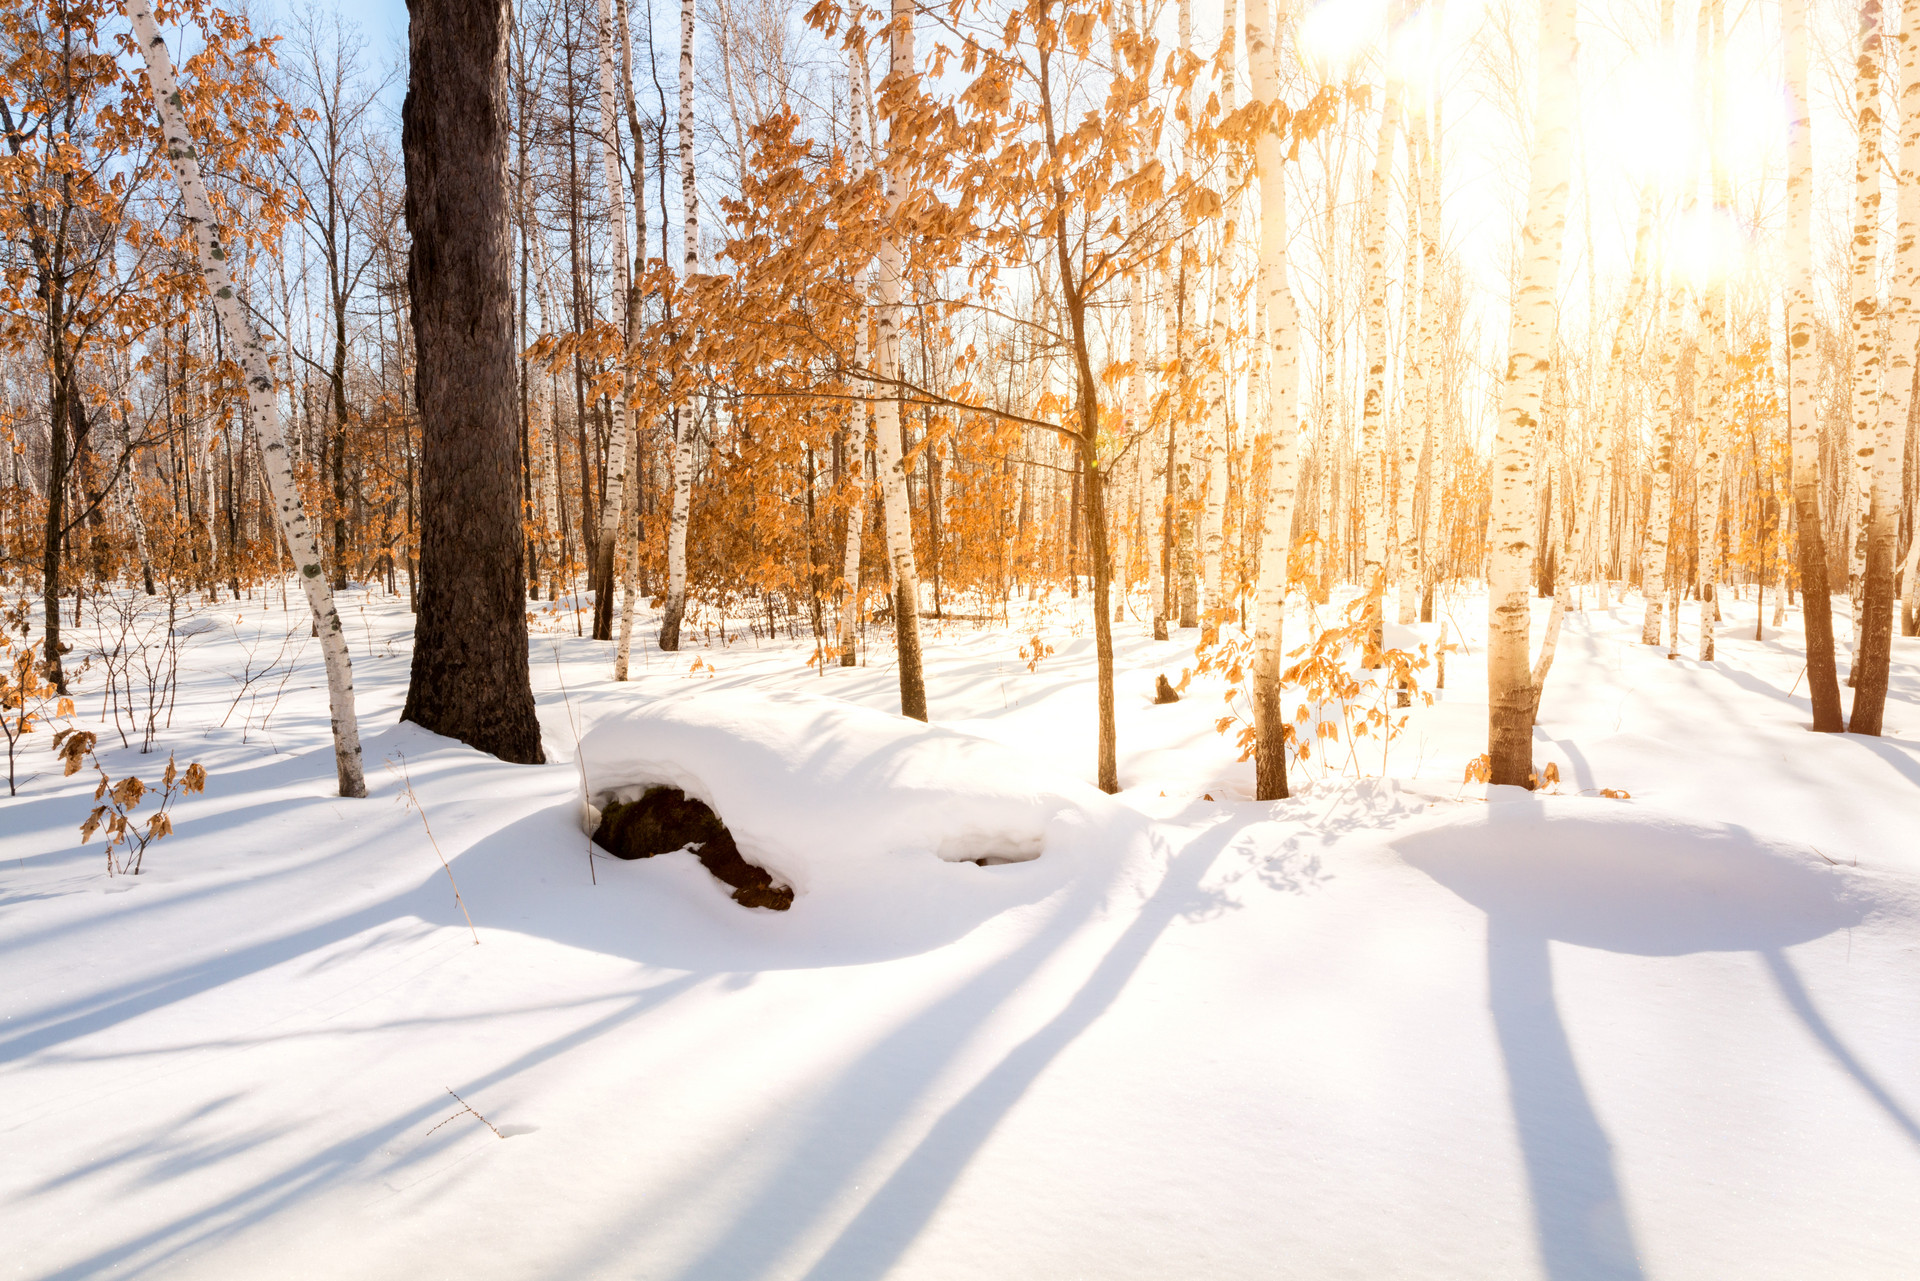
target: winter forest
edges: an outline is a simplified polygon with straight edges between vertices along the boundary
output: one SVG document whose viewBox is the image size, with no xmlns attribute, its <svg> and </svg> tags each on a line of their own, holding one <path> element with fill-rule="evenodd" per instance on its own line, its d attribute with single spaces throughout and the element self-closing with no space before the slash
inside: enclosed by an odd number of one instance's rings
<svg viewBox="0 0 1920 1281">
<path fill-rule="evenodd" d="M 0 1235 L 22 1277 L 1073 1278 L 1911 1279 L 1920 1258 L 1920 0 L 239 0 L 15 0 L 0 6 L 0 793 Z"/>
</svg>

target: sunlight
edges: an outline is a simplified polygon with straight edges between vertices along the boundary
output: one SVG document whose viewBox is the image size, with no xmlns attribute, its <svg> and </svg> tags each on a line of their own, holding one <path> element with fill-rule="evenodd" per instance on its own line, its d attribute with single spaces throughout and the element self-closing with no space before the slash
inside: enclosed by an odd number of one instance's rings
<svg viewBox="0 0 1920 1281">
<path fill-rule="evenodd" d="M 1745 228 L 1725 211 L 1704 206 L 1676 215 L 1667 235 L 1667 260 L 1672 270 L 1691 288 L 1698 289 L 1726 279 L 1745 265 L 1749 250 L 1749 237 Z"/>
<path fill-rule="evenodd" d="M 1386 20 L 1387 0 L 1321 0 L 1306 11 L 1300 22 L 1297 35 L 1297 47 L 1303 59 L 1323 82 L 1338 78 L 1361 59 L 1376 42 Z"/>
<path fill-rule="evenodd" d="M 1670 191 L 1681 189 L 1699 174 L 1701 139 L 1689 86 L 1691 70 L 1671 49 L 1641 56 L 1620 69 L 1588 105 L 1582 131 L 1596 154 L 1621 167 L 1637 182 Z"/>
<path fill-rule="evenodd" d="M 1731 80 L 1722 90 L 1716 142 L 1720 163 L 1735 175 L 1758 173 L 1784 156 L 1791 114 L 1783 85 L 1775 78 L 1755 74 Z"/>
</svg>

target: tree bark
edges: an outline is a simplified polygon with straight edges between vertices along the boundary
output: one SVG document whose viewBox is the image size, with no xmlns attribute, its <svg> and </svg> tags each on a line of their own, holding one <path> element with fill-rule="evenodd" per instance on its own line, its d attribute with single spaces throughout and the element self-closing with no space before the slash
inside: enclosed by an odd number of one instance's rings
<svg viewBox="0 0 1920 1281">
<path fill-rule="evenodd" d="M 1898 225 L 1889 310 L 1891 319 L 1888 367 L 1879 401 L 1874 452 L 1859 647 L 1854 665 L 1855 693 L 1848 726 L 1849 733 L 1880 735 L 1890 675 L 1895 585 L 1894 566 L 1900 519 L 1900 490 L 1913 389 L 1915 349 L 1920 343 L 1920 11 L 1911 2 L 1896 40 L 1900 80 L 1899 105 Z"/>
<path fill-rule="evenodd" d="M 1540 693 L 1533 685 L 1529 663 L 1530 620 L 1528 587 L 1534 560 L 1533 457 L 1542 392 L 1551 359 L 1561 252 L 1570 180 L 1576 53 L 1574 0 L 1541 0 L 1536 102 L 1527 218 L 1522 232 L 1520 276 L 1512 314 L 1504 391 L 1494 444 L 1489 549 L 1489 629 L 1488 658 L 1490 782 L 1531 788 L 1531 728 Z"/>
<path fill-rule="evenodd" d="M 338 785 L 341 796 L 363 797 L 365 793 L 349 656 L 341 623 L 323 572 L 318 545 L 304 510 L 289 461 L 272 373 L 239 292 L 228 250 L 220 243 L 197 154 L 187 128 L 171 58 L 155 22 L 150 0 L 127 0 L 126 9 L 145 63 L 155 105 L 161 120 L 168 157 L 182 195 L 185 216 L 193 230 L 199 263 L 218 317 L 239 354 L 248 396 L 248 409 L 282 531 L 313 614 L 327 676 Z"/>
<path fill-rule="evenodd" d="M 876 452 L 886 540 L 894 574 L 894 616 L 902 715 L 924 721 L 928 719 L 918 623 L 918 579 L 912 544 L 911 516 L 902 452 L 900 401 L 897 385 L 901 367 L 901 320 L 905 258 L 896 232 L 890 229 L 882 239 L 879 255 L 876 362 L 885 393 L 874 402 Z M 892 0 L 890 89 L 896 101 L 907 92 L 914 76 L 914 0 Z M 906 124 L 896 104 L 889 125 L 889 148 L 885 165 L 888 216 L 897 217 L 905 201 L 904 169 L 895 151 L 905 137 Z"/>
<path fill-rule="evenodd" d="M 659 641 L 662 650 L 677 651 L 687 592 L 686 542 L 690 520 L 693 455 L 693 432 L 699 417 L 693 408 L 691 396 L 680 395 L 674 418 L 677 429 L 673 459 L 674 498 L 670 519 L 668 557 L 668 590 Z M 682 0 L 678 130 L 681 163 L 683 232 L 683 281 L 699 274 L 699 216 L 693 129 L 693 87 L 694 0 Z"/>
<path fill-rule="evenodd" d="M 1787 88 L 1791 111 L 1788 154 L 1788 280 L 1787 316 L 1793 484 L 1808 682 L 1815 732 L 1841 732 L 1842 720 L 1834 651 L 1826 553 L 1819 502 L 1818 375 L 1814 327 L 1813 178 L 1806 0 L 1782 0 L 1782 26 L 1786 49 Z"/>
<path fill-rule="evenodd" d="M 1298 482 L 1298 318 L 1288 279 L 1284 155 L 1280 135 L 1270 126 L 1256 138 L 1254 160 L 1260 200 L 1259 300 L 1265 311 L 1271 386 L 1268 424 L 1270 459 L 1267 502 L 1263 516 L 1252 669 L 1255 722 L 1256 800 L 1284 799 L 1289 795 L 1285 735 L 1287 720 L 1281 702 L 1282 621 L 1289 578 L 1292 521 Z M 1278 44 L 1289 17 L 1290 0 L 1263 0 L 1248 0 L 1246 36 L 1254 102 L 1271 111 L 1279 101 Z"/>
<path fill-rule="evenodd" d="M 1396 128 L 1400 114 L 1401 82 L 1389 69 L 1365 215 L 1365 268 L 1363 310 L 1366 371 L 1362 407 L 1362 452 L 1358 498 L 1364 522 L 1362 589 L 1367 599 L 1368 637 L 1363 662 L 1366 667 L 1379 666 L 1385 574 L 1387 496 L 1384 491 L 1387 453 L 1384 440 L 1386 406 L 1387 338 L 1387 291 L 1386 240 L 1388 203 L 1392 181 Z"/>
<path fill-rule="evenodd" d="M 409 277 L 417 365 L 415 391 L 421 422 L 420 604 L 409 688 L 401 718 L 511 761 L 536 764 L 544 759 L 530 682 L 517 464 L 508 166 L 511 127 L 507 90 L 507 0 L 409 0 L 410 79 L 402 114 L 402 143 L 406 168 L 406 220 L 412 238 Z"/>
</svg>

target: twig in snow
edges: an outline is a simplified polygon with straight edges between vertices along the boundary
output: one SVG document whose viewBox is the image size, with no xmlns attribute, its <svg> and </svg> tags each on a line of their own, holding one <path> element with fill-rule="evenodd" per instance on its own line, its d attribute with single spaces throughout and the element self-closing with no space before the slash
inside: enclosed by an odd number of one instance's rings
<svg viewBox="0 0 1920 1281">
<path fill-rule="evenodd" d="M 472 1114 L 495 1133 L 496 1137 L 503 1138 L 507 1137 L 499 1131 L 492 1123 L 447 1086 L 446 1092 L 462 1104 L 462 1110 L 443 1120 L 427 1132 L 429 1136 L 438 1129 L 465 1114 Z"/>
<path fill-rule="evenodd" d="M 395 753 L 399 762 L 398 771 L 403 781 L 402 797 L 405 803 L 419 813 L 430 842 L 446 873 L 456 901 L 468 924 L 476 946 L 480 943 L 477 933 L 447 861 L 438 846 L 423 806 L 412 788 L 403 753 Z M 388 759 L 388 768 L 393 769 L 393 758 Z"/>
</svg>

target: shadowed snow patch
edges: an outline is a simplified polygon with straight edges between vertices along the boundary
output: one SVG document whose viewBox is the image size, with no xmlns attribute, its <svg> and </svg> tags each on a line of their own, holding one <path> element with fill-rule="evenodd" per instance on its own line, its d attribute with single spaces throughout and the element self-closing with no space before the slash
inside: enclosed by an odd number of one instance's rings
<svg viewBox="0 0 1920 1281">
<path fill-rule="evenodd" d="M 1787 947 L 1859 923 L 1874 904 L 1864 883 L 1821 861 L 1817 855 L 1768 842 L 1740 826 L 1700 824 L 1644 811 L 1589 816 L 1552 811 L 1543 803 L 1524 801 L 1489 806 L 1482 822 L 1453 823 L 1402 838 L 1393 844 L 1405 860 L 1506 926 L 1530 935 L 1617 952 L 1653 956 Z"/>
</svg>

